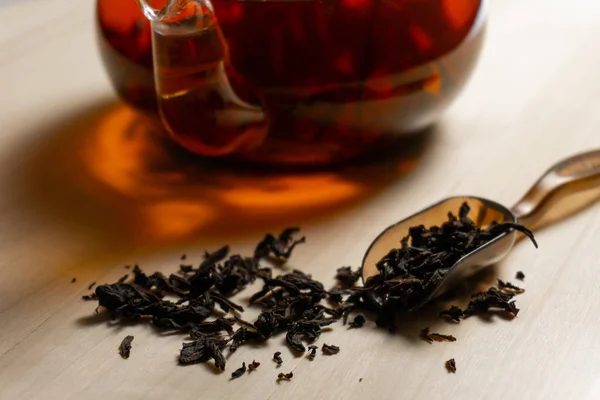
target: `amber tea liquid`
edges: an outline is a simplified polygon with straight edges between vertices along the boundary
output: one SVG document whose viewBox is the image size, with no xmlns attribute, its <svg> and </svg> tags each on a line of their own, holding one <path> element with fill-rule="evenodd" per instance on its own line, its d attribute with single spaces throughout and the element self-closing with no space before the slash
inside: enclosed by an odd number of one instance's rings
<svg viewBox="0 0 600 400">
<path fill-rule="evenodd" d="M 363 153 L 369 146 L 427 127 L 457 93 L 467 79 L 479 52 L 482 29 L 476 26 L 481 5 L 479 0 L 339 0 L 313 1 L 236 1 L 214 0 L 215 21 L 207 20 L 201 33 L 186 28 L 183 19 L 179 32 L 155 33 L 159 95 L 164 123 L 177 141 L 190 150 L 221 156 L 237 146 L 244 157 L 262 162 L 296 164 L 325 164 L 349 159 Z M 151 31 L 133 1 L 99 0 L 99 23 L 104 61 L 121 96 L 136 107 L 156 115 L 157 105 L 152 70 Z M 221 50 L 225 42 L 226 54 Z"/>
</svg>

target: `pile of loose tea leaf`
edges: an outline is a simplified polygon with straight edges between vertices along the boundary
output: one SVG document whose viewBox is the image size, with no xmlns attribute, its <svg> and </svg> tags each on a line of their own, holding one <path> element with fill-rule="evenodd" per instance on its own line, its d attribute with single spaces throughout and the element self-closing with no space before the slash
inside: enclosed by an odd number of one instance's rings
<svg viewBox="0 0 600 400">
<path fill-rule="evenodd" d="M 403 310 L 409 310 L 421 302 L 438 287 L 452 266 L 461 258 L 499 236 L 514 230 L 520 231 L 527 235 L 537 248 L 533 234 L 524 226 L 510 222 L 492 223 L 484 228 L 477 226 L 468 216 L 470 209 L 467 203 L 462 203 L 457 217 L 449 211 L 447 221 L 440 226 L 426 227 L 422 225 L 411 227 L 407 236 L 401 239 L 401 247 L 393 249 L 376 264 L 379 274 L 369 278 L 364 287 L 375 296 L 382 309 L 395 312 Z"/>
<path fill-rule="evenodd" d="M 159 329 L 180 332 L 188 337 L 180 349 L 179 364 L 188 364 L 212 361 L 217 369 L 226 370 L 226 359 L 223 353 L 227 348 L 231 354 L 246 343 L 261 343 L 278 334 L 284 334 L 288 347 L 297 354 L 307 352 L 310 360 L 315 358 L 318 347 L 314 345 L 325 328 L 341 319 L 345 326 L 352 311 L 364 310 L 380 319 L 390 319 L 390 309 L 394 313 L 405 310 L 417 302 L 442 279 L 447 271 L 459 258 L 496 237 L 512 230 L 522 231 L 534 241 L 533 236 L 525 227 L 510 223 L 493 223 L 484 229 L 475 225 L 468 217 L 469 207 L 464 203 L 456 216 L 449 212 L 449 220 L 439 227 L 412 227 L 398 249 L 391 250 L 377 265 L 380 274 L 369 279 L 363 287 L 356 286 L 362 271 L 346 267 L 338 268 L 335 278 L 338 284 L 329 290 L 306 273 L 296 270 L 275 274 L 273 268 L 282 268 L 297 245 L 304 242 L 304 238 L 295 239 L 299 228 L 288 228 L 277 236 L 269 234 L 257 245 L 252 256 L 231 255 L 228 246 L 207 254 L 199 265 L 184 264 L 188 257 L 182 256 L 180 270 L 167 276 L 158 271 L 149 275 L 136 265 L 131 271 L 132 276 L 125 276 L 115 283 L 96 286 L 94 294 L 83 296 L 83 300 L 97 300 L 99 307 L 107 310 L 113 320 L 144 323 L 150 323 Z M 518 311 L 511 298 L 523 290 L 513 285 L 499 280 L 499 288 L 490 288 L 487 292 L 475 294 L 465 310 L 453 306 L 441 314 L 457 322 L 462 318 L 493 309 L 503 309 L 515 315 Z M 248 305 L 259 308 L 260 314 L 251 322 L 241 318 L 245 308 L 230 299 L 256 281 L 262 282 L 262 288 L 249 298 Z M 421 337 L 429 342 L 436 340 L 455 341 L 455 337 L 422 330 Z M 231 376 L 233 380 L 257 368 L 260 363 L 254 361 L 246 366 L 245 361 Z M 348 323 L 349 330 L 363 327 L 367 321 L 361 313 Z M 341 350 L 338 346 L 323 344 L 321 348 L 323 355 L 335 355 Z M 133 337 L 123 340 L 120 353 L 128 358 Z M 280 350 L 271 357 L 278 367 L 283 363 Z M 374 295 L 384 299 L 383 303 L 374 303 L 369 299 Z M 278 380 L 290 380 L 293 374 L 279 374 Z M 263 266 L 268 261 L 273 267 Z"/>
<path fill-rule="evenodd" d="M 440 315 L 448 318 L 459 323 L 461 318 L 467 318 L 474 315 L 486 313 L 491 310 L 502 310 L 513 316 L 517 315 L 519 311 L 513 298 L 515 295 L 522 294 L 525 290 L 510 283 L 498 279 L 498 288 L 494 287 L 490 287 L 487 291 L 473 294 L 466 309 L 463 310 L 453 304 L 449 309 L 440 312 Z"/>
<path fill-rule="evenodd" d="M 324 327 L 338 321 L 349 307 L 340 305 L 339 294 L 329 294 L 322 284 L 303 272 L 297 270 L 274 276 L 272 269 L 260 265 L 260 260 L 267 259 L 283 264 L 291 255 L 293 248 L 305 239 L 294 240 L 293 236 L 299 231 L 296 227 L 284 231 L 277 237 L 269 234 L 257 246 L 253 257 L 243 257 L 239 255 L 229 255 L 229 247 L 224 247 L 212 253 L 207 253 L 199 266 L 181 265 L 179 273 L 165 275 L 159 272 L 148 275 L 137 266 L 133 267 L 133 277 L 128 281 L 126 276 L 113 284 L 96 286 L 95 296 L 83 296 L 87 300 L 96 298 L 100 306 L 109 311 L 112 319 L 145 322 L 151 322 L 155 327 L 187 333 L 192 340 L 183 343 L 179 358 L 181 364 L 204 362 L 212 359 L 218 369 L 225 370 L 226 362 L 223 351 L 227 346 L 231 353 L 247 342 L 262 342 L 279 333 L 285 333 L 288 346 L 295 352 L 302 353 L 306 351 L 303 341 L 311 343 L 318 339 Z M 262 280 L 263 288 L 250 297 L 249 304 L 261 307 L 261 312 L 254 322 L 244 321 L 240 316 L 245 308 L 229 299 L 239 292 L 258 279 Z M 335 305 L 331 308 L 320 303 L 325 299 Z M 280 355 L 276 354 L 275 359 L 281 364 Z"/>
</svg>

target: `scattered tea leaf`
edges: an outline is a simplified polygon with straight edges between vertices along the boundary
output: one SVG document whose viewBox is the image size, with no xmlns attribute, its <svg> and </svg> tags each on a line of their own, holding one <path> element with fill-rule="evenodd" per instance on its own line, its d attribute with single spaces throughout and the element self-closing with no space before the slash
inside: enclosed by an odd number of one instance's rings
<svg viewBox="0 0 600 400">
<path fill-rule="evenodd" d="M 488 312 L 491 309 L 498 309 L 503 310 L 517 317 L 519 310 L 516 306 L 515 301 L 511 301 L 515 294 L 503 292 L 494 287 L 490 287 L 486 292 L 482 292 L 472 295 L 466 310 L 464 310 L 464 316 L 467 317 Z"/>
<path fill-rule="evenodd" d="M 278 352 L 275 352 L 273 356 L 273 360 L 279 365 L 280 365 L 284 362 L 283 361 L 281 357 L 281 352 L 277 351 Z"/>
<path fill-rule="evenodd" d="M 321 349 L 324 354 L 329 355 L 333 355 L 339 353 L 340 349 L 338 346 L 332 345 L 328 345 L 324 343 Z"/>
<path fill-rule="evenodd" d="M 95 280 L 94 282 L 93 282 L 88 286 L 88 290 L 92 290 L 92 289 L 96 284 Z"/>
<path fill-rule="evenodd" d="M 455 337 L 451 335 L 447 335 L 436 333 L 432 333 L 428 336 L 432 339 L 439 342 L 446 341 L 452 342 L 456 341 L 456 338 Z"/>
<path fill-rule="evenodd" d="M 450 319 L 456 322 L 460 322 L 460 318 L 464 315 L 462 309 L 454 305 L 452 305 L 449 309 L 441 311 L 439 315 L 447 317 Z"/>
<path fill-rule="evenodd" d="M 82 300 L 87 301 L 91 301 L 96 300 L 98 299 L 95 293 L 93 293 L 91 294 L 82 296 Z"/>
<path fill-rule="evenodd" d="M 186 260 L 187 256 L 185 253 L 181 255 L 180 260 Z"/>
<path fill-rule="evenodd" d="M 433 344 L 433 339 L 429 337 L 429 329 L 428 327 L 421 329 L 420 337 L 425 341 L 431 344 L 432 342 Z"/>
<path fill-rule="evenodd" d="M 254 324 L 244 320 L 236 315 L 234 315 L 235 322 L 242 326 L 252 330 L 256 330 L 256 328 L 254 325 Z"/>
<path fill-rule="evenodd" d="M 455 359 L 453 358 L 448 360 L 445 363 L 446 369 L 449 371 L 447 372 L 455 373 L 456 371 L 456 366 Z"/>
<path fill-rule="evenodd" d="M 363 378 L 360 378 L 359 381 L 359 383 L 362 382 Z"/>
<path fill-rule="evenodd" d="M 257 369 L 260 365 L 260 363 L 253 360 L 248 366 L 248 371 L 251 372 Z"/>
<path fill-rule="evenodd" d="M 326 307 L 320 304 L 328 295 L 322 284 L 301 271 L 293 270 L 294 271 L 275 277 L 263 277 L 264 283 L 263 288 L 250 297 L 250 304 L 258 304 L 263 307 L 263 311 L 253 324 L 265 340 L 282 331 L 286 332 L 286 342 L 291 349 L 300 353 L 305 351 L 303 340 L 312 343 L 320 336 L 323 327 L 331 324 L 341 317 L 342 309 L 334 309 Z"/>
<path fill-rule="evenodd" d="M 231 375 L 231 379 L 235 379 L 238 378 L 243 375 L 246 371 L 246 366 L 245 362 L 243 362 L 241 367 L 234 371 Z"/>
<path fill-rule="evenodd" d="M 191 342 L 183 343 L 179 358 L 179 364 L 191 364 L 201 362 L 207 362 L 210 358 L 214 360 L 216 368 L 224 372 L 225 368 L 226 362 L 221 350 L 225 346 L 227 341 L 217 334 L 204 334 L 197 340 Z"/>
<path fill-rule="evenodd" d="M 118 280 L 119 283 L 123 283 L 124 282 L 128 279 L 129 275 L 130 274 L 127 274 L 123 276 Z"/>
<path fill-rule="evenodd" d="M 288 372 L 290 373 L 280 373 L 277 380 L 279 381 L 284 380 L 290 381 L 291 380 L 293 376 L 293 372 Z"/>
<path fill-rule="evenodd" d="M 357 281 L 359 280 L 362 273 L 362 269 L 360 268 L 355 271 L 352 270 L 352 267 L 348 266 L 342 267 L 337 269 L 337 272 L 335 278 L 343 287 L 350 287 L 354 286 Z"/>
<path fill-rule="evenodd" d="M 349 326 L 352 328 L 359 328 L 363 326 L 366 322 L 365 318 L 361 315 L 357 315 L 354 319 L 354 320 L 349 323 Z"/>
<path fill-rule="evenodd" d="M 234 322 L 233 320 L 229 320 L 221 317 L 213 321 L 207 322 L 201 322 L 193 325 L 190 330 L 190 338 L 197 339 L 202 337 L 208 333 L 217 333 L 223 331 L 227 332 L 229 335 L 233 335 L 234 331 L 232 326 Z"/>
<path fill-rule="evenodd" d="M 128 335 L 122 341 L 119 347 L 119 352 L 122 358 L 127 359 L 130 357 L 130 352 L 132 347 L 131 344 L 134 339 L 134 336 Z"/>
<path fill-rule="evenodd" d="M 265 258 L 279 260 L 285 260 L 289 259 L 294 249 L 297 245 L 305 242 L 305 236 L 295 241 L 292 236 L 299 232 L 299 228 L 293 228 L 289 228 L 285 230 L 276 238 L 271 234 L 267 234 L 265 237 L 257 246 L 254 253 L 256 259 Z"/>
<path fill-rule="evenodd" d="M 76 277 L 73 277 L 71 281 L 71 283 L 75 283 L 77 281 Z"/>
<path fill-rule="evenodd" d="M 522 271 L 518 271 L 516 274 L 516 279 L 523 281 L 525 277 L 525 275 Z"/>
<path fill-rule="evenodd" d="M 193 265 L 180 264 L 179 269 L 180 269 L 180 273 L 184 275 L 193 271 Z"/>
<path fill-rule="evenodd" d="M 247 328 L 242 326 L 242 327 L 238 328 L 235 332 L 231 337 L 231 341 L 230 350 L 231 353 L 235 352 L 239 346 L 248 341 L 260 342 L 266 339 L 258 332 L 254 330 L 251 330 Z"/>
<path fill-rule="evenodd" d="M 525 292 L 525 290 L 521 288 L 516 286 L 509 282 L 505 282 L 499 279 L 497 279 L 498 283 L 499 290 L 511 292 L 516 294 L 520 294 L 524 292 Z"/>
<path fill-rule="evenodd" d="M 314 342 L 321 334 L 321 325 L 331 323 L 328 321 L 319 321 L 301 320 L 297 322 L 294 322 L 292 326 L 288 331 L 286 335 L 286 343 L 295 351 L 303 353 L 305 348 L 300 339 L 302 337 L 306 337 L 310 342 Z"/>
<path fill-rule="evenodd" d="M 318 349 L 318 346 L 313 345 L 309 345 L 308 348 L 308 349 L 310 352 L 308 356 L 309 359 L 313 361 L 316 356 L 316 353 Z"/>
<path fill-rule="evenodd" d="M 434 341 L 440 342 L 444 341 L 448 341 L 452 342 L 456 341 L 456 338 L 451 335 L 447 335 L 436 333 L 430 333 L 430 331 L 429 327 L 428 327 L 421 329 L 420 337 L 424 340 L 431 344 Z"/>
</svg>

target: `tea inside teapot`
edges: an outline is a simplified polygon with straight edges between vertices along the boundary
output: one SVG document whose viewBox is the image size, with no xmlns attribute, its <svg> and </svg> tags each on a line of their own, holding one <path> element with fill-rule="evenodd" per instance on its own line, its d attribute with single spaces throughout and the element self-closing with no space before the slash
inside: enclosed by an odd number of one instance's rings
<svg viewBox="0 0 600 400">
<path fill-rule="evenodd" d="M 484 7 L 481 0 L 454 1 L 450 0 L 276 0 L 272 1 L 232 0 L 172 0 L 161 9 L 153 9 L 143 0 L 145 11 L 152 18 L 153 61 L 158 93 L 156 98 L 164 126 L 174 139 L 190 150 L 205 155 L 222 155 L 234 153 L 259 162 L 294 164 L 325 164 L 350 159 L 365 152 L 371 146 L 422 130 L 436 121 L 467 80 L 477 60 L 483 37 Z M 99 0 L 100 24 L 109 27 L 111 22 L 102 16 L 102 4 L 115 0 Z"/>
</svg>

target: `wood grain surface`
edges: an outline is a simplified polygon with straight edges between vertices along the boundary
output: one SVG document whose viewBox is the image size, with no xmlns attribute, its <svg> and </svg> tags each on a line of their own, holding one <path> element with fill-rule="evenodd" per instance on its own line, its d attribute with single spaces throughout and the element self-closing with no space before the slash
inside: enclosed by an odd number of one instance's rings
<svg viewBox="0 0 600 400">
<path fill-rule="evenodd" d="M 386 226 L 439 199 L 456 194 L 476 194 L 511 206 L 549 165 L 567 156 L 600 146 L 600 3 L 595 0 L 495 0 L 490 3 L 490 17 L 484 54 L 467 88 L 433 132 L 409 144 L 401 157 L 374 165 L 358 165 L 338 171 L 263 176 L 193 163 L 164 148 L 116 98 L 103 71 L 95 45 L 92 0 L 27 0 L 0 4 L 0 399 L 314 399 L 506 399 L 600 399 L 600 204 L 537 233 L 538 251 L 523 241 L 481 280 L 512 279 L 518 270 L 524 271 L 526 292 L 517 299 L 521 312 L 513 321 L 496 316 L 450 324 L 434 316 L 443 303 L 405 321 L 396 336 L 375 328 L 371 321 L 361 330 L 349 331 L 337 324 L 318 341 L 341 346 L 338 356 L 293 357 L 279 336 L 264 347 L 243 347 L 228 359 L 228 372 L 218 375 L 207 365 L 177 366 L 176 359 L 183 338 L 178 335 L 160 336 L 148 326 L 113 325 L 94 313 L 94 304 L 79 300 L 91 282 L 113 282 L 126 272 L 123 266 L 137 263 L 148 271 L 174 271 L 183 252 L 192 261 L 199 261 L 205 251 L 229 242 L 235 251 L 248 254 L 265 233 L 300 224 L 308 238 L 289 263 L 330 285 L 337 266 L 358 265 L 370 241 Z M 417 337 L 424 326 L 457 337 L 457 342 L 428 344 Z M 229 382 L 230 371 L 254 359 L 263 365 L 254 373 Z M 125 335 L 135 335 L 130 359 L 123 360 L 117 348 Z M 274 351 L 281 350 L 285 362 L 279 370 L 269 359 Z M 275 383 L 278 372 L 295 372 L 292 382 Z M 458 372 L 448 374 L 443 362 L 455 357 Z"/>
</svg>

